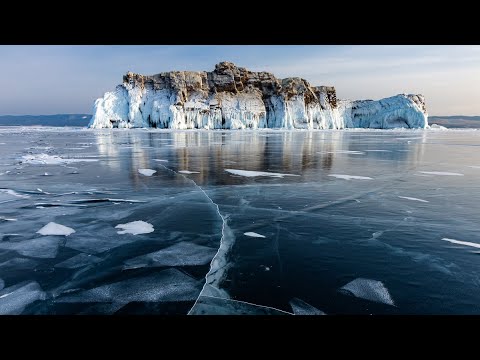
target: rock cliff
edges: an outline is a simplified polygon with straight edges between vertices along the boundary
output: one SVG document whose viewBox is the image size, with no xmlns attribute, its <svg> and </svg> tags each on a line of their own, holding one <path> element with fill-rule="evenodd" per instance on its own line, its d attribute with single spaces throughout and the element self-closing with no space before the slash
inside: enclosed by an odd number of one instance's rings
<svg viewBox="0 0 480 360">
<path fill-rule="evenodd" d="M 238 129 L 253 128 L 314 129 L 340 129 L 350 127 L 375 128 L 392 128 L 397 127 L 424 128 L 428 126 L 427 113 L 423 96 L 402 94 L 376 101 L 368 100 L 351 101 L 347 100 L 337 100 L 335 88 L 327 86 L 311 86 L 309 82 L 298 77 L 279 79 L 269 72 L 253 72 L 229 62 L 221 62 L 215 66 L 215 71 L 209 72 L 175 71 L 146 76 L 129 72 L 123 78 L 123 84 L 117 86 L 115 92 L 109 92 L 95 102 L 94 113 L 89 125 L 93 128 L 131 127 L 147 127 L 177 129 Z"/>
</svg>

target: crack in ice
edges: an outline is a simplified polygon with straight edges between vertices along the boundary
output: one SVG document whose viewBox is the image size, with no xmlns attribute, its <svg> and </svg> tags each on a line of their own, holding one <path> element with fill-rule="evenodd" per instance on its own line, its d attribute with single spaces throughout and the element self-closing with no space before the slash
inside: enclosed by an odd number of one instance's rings
<svg viewBox="0 0 480 360">
<path fill-rule="evenodd" d="M 220 212 L 219 207 L 197 183 L 183 174 L 179 173 L 174 170 L 169 168 L 162 164 L 157 164 L 169 171 L 181 176 L 187 180 L 188 180 L 194 184 L 194 186 L 201 190 L 202 192 L 208 199 L 216 208 L 216 210 L 222 221 L 222 226 L 220 242 L 218 249 L 210 263 L 210 267 L 205 277 L 205 282 L 198 296 L 190 310 L 188 311 L 187 315 L 191 313 L 192 309 L 195 307 L 205 288 L 207 284 L 208 276 L 212 270 L 213 264 L 220 251 L 222 248 L 222 243 L 224 239 L 225 233 L 225 229 L 226 221 L 224 217 Z"/>
</svg>

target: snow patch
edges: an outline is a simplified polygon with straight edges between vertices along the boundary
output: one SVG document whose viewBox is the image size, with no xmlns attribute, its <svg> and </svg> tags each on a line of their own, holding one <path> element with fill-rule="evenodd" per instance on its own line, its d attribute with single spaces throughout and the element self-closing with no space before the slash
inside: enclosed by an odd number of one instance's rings
<svg viewBox="0 0 480 360">
<path fill-rule="evenodd" d="M 155 170 L 149 169 L 148 169 L 138 169 L 138 172 L 143 175 L 146 176 L 151 176 L 158 171 Z"/>
<path fill-rule="evenodd" d="M 254 232 L 245 232 L 244 235 L 251 237 L 262 238 L 266 238 L 265 236 Z"/>
<path fill-rule="evenodd" d="M 178 171 L 178 173 L 185 174 L 197 174 L 200 172 L 194 171 L 185 170 L 182 170 Z"/>
<path fill-rule="evenodd" d="M 114 227 L 120 229 L 124 229 L 116 233 L 120 234 L 134 234 L 132 235 L 145 234 L 150 233 L 154 231 L 154 228 L 152 224 L 142 221 L 135 221 L 124 224 L 120 224 Z"/>
<path fill-rule="evenodd" d="M 54 222 L 50 222 L 39 230 L 36 232 L 38 233 L 45 236 L 50 235 L 61 235 L 68 236 L 75 232 L 75 230 L 71 228 Z"/>
<path fill-rule="evenodd" d="M 270 172 L 248 171 L 246 170 L 228 169 L 225 169 L 225 171 L 235 175 L 247 177 L 255 177 L 262 176 L 271 177 L 282 178 L 285 176 L 299 176 L 301 175 L 291 174 L 276 173 Z"/>
<path fill-rule="evenodd" d="M 331 174 L 327 176 L 329 176 L 341 179 L 348 180 L 372 180 L 374 179 L 370 177 L 360 176 L 351 175 L 337 174 Z"/>
</svg>

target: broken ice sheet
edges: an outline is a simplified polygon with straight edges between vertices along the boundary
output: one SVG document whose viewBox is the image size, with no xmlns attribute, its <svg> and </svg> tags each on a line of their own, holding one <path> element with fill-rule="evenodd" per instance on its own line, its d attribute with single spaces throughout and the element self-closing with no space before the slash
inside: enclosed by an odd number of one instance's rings
<svg viewBox="0 0 480 360">
<path fill-rule="evenodd" d="M 56 302 L 69 302 L 73 303 L 82 302 L 107 302 L 128 303 L 134 301 L 146 302 L 165 301 L 194 301 L 200 293 L 202 286 L 202 282 L 194 279 L 180 271 L 175 269 L 167 269 L 160 272 L 155 273 L 142 277 L 136 277 L 126 280 L 105 285 L 73 294 L 67 294 L 56 299 Z"/>
<path fill-rule="evenodd" d="M 25 282 L 6 288 L 0 291 L 0 315 L 17 315 L 22 313 L 26 306 L 38 300 L 45 300 L 45 294 L 37 282 Z"/>
<path fill-rule="evenodd" d="M 101 261 L 102 260 L 98 257 L 91 255 L 82 253 L 75 256 L 55 265 L 55 267 L 62 268 L 74 269 L 82 267 L 91 264 L 97 263 Z"/>
<path fill-rule="evenodd" d="M 177 266 L 190 266 L 203 265 L 209 263 L 212 259 L 217 251 L 217 249 L 207 247 L 188 242 L 180 242 L 171 246 L 161 250 L 125 261 L 125 269 L 145 267 Z"/>
<path fill-rule="evenodd" d="M 33 269 L 34 268 L 38 265 L 38 262 L 32 259 L 22 258 L 13 258 L 8 260 L 1 263 L 0 264 L 0 269 L 3 271 L 9 271 Z"/>
<path fill-rule="evenodd" d="M 55 258 L 57 254 L 59 245 L 63 241 L 61 238 L 52 236 L 44 236 L 38 238 L 27 240 L 12 242 L 8 241 L 4 241 L 0 242 L 0 249 L 16 251 L 20 255 L 32 257 L 37 258 Z"/>
<path fill-rule="evenodd" d="M 291 299 L 289 303 L 292 308 L 294 314 L 297 315 L 326 315 L 324 312 L 314 307 L 300 299 L 296 298 Z"/>
<path fill-rule="evenodd" d="M 382 303 L 389 305 L 395 306 L 393 300 L 390 295 L 387 289 L 381 281 L 369 279 L 362 278 L 358 278 L 345 285 L 339 289 L 345 292 L 351 294 L 356 297 L 375 302 Z"/>
</svg>

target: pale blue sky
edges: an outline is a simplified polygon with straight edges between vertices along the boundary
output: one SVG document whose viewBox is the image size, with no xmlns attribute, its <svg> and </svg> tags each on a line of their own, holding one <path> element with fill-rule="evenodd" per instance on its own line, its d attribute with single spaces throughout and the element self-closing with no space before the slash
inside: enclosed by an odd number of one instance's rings
<svg viewBox="0 0 480 360">
<path fill-rule="evenodd" d="M 377 99 L 401 93 L 420 93 L 426 96 L 427 108 L 430 115 L 480 115 L 480 46 L 310 46 L 185 46 L 0 46 L 0 67 L 3 72 L 3 83 L 0 89 L 0 115 L 19 114 L 91 113 L 94 100 L 121 83 L 123 74 L 130 70 L 138 73 L 151 74 L 173 70 L 213 70 L 215 64 L 223 60 L 231 61 L 250 70 L 272 72 L 278 77 L 303 77 L 313 85 L 334 85 L 337 90 L 337 97 L 344 99 Z"/>
</svg>

